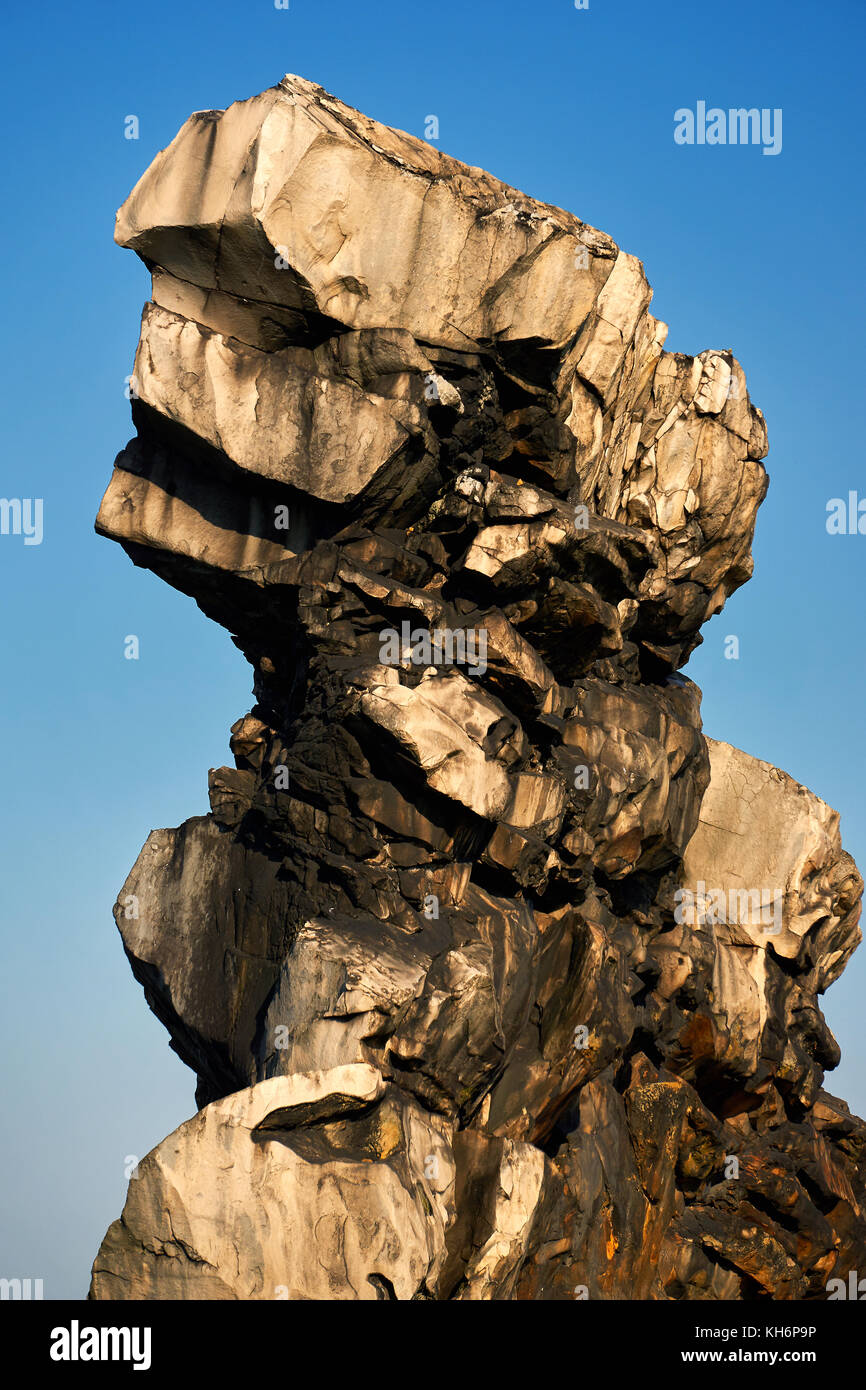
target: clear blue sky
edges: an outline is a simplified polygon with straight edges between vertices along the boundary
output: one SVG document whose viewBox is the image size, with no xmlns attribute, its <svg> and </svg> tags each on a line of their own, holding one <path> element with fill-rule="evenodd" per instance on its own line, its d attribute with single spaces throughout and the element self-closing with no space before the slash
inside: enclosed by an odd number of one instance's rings
<svg viewBox="0 0 866 1390">
<path fill-rule="evenodd" d="M 840 810 L 846 845 L 866 867 L 862 779 L 866 733 L 862 711 L 865 537 L 826 535 L 826 501 L 866 487 L 862 431 L 864 355 L 862 75 L 866 10 L 861 0 L 726 0 L 725 5 L 682 5 L 671 0 L 593 0 L 579 13 L 570 0 L 450 0 L 410 5 L 404 0 L 294 0 L 281 12 L 268 0 L 19 4 L 4 14 L 2 261 L 4 332 L 0 337 L 3 395 L 1 495 L 45 498 L 44 544 L 1 536 L 5 794 L 0 812 L 3 1074 L 0 1276 L 44 1278 L 46 1297 L 84 1296 L 97 1244 L 124 1202 L 126 1155 L 141 1156 L 193 1112 L 194 1078 L 174 1056 L 131 976 L 111 916 L 111 905 L 148 832 L 207 810 L 207 768 L 229 762 L 228 725 L 251 704 L 249 670 L 226 633 L 91 529 L 114 456 L 132 433 L 124 391 L 149 280 L 141 263 L 112 244 L 114 210 L 192 110 L 227 106 L 296 71 L 380 120 L 423 136 L 426 116 L 439 116 L 441 148 L 587 220 L 643 259 L 672 350 L 734 349 L 769 423 L 771 491 L 759 518 L 755 577 L 711 624 L 689 671 L 703 688 L 706 730 L 786 769 Z M 673 142 L 674 110 L 697 104 L 783 108 L 783 152 L 774 158 L 753 147 L 679 147 Z M 846 1060 L 827 1085 L 866 1113 L 866 946 L 824 1002 Z M 123 638 L 139 635 L 141 660 L 124 661 Z M 740 636 L 740 661 L 724 660 L 724 637 Z M 124 139 L 124 117 L 139 116 L 140 140 Z"/>
</svg>

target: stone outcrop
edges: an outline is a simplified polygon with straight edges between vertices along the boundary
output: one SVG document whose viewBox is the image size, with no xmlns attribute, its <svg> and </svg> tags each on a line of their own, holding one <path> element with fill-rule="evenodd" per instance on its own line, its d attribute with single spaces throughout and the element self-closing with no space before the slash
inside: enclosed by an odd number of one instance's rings
<svg viewBox="0 0 866 1390">
<path fill-rule="evenodd" d="M 866 1126 L 821 1087 L 840 1055 L 817 1002 L 856 948 L 862 882 L 828 806 L 783 773 L 702 733 L 699 690 L 681 673 L 706 621 L 752 573 L 751 538 L 767 485 L 765 425 L 730 351 L 668 354 L 641 263 L 592 228 L 353 110 L 294 76 L 253 100 L 194 116 L 149 168 L 118 215 L 117 240 L 142 256 L 154 276 L 132 378 L 135 438 L 118 457 L 96 527 L 226 627 L 253 667 L 255 705 L 230 731 L 234 766 L 210 771 L 210 814 L 150 835 L 114 909 L 130 964 L 178 1054 L 197 1074 L 199 1113 L 146 1157 L 94 1263 L 91 1298 L 726 1299 L 826 1297 L 827 1282 L 866 1261 Z"/>
</svg>

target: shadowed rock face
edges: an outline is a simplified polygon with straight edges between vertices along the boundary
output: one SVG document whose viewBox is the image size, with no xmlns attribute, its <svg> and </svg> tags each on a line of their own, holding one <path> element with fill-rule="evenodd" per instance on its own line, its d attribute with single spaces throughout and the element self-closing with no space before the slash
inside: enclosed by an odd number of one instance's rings
<svg viewBox="0 0 866 1390">
<path fill-rule="evenodd" d="M 641 263 L 586 224 L 352 111 L 314 85 L 292 76 L 253 100 L 193 116 L 143 177 L 118 215 L 117 240 L 137 251 L 154 274 L 134 370 L 136 437 L 119 456 L 96 526 L 227 628 L 254 668 L 255 707 L 232 727 L 233 767 L 210 771 L 211 815 L 152 833 L 120 894 L 115 914 L 132 968 L 179 1055 L 197 1073 L 199 1113 L 146 1158 L 94 1264 L 93 1298 L 825 1298 L 828 1283 L 866 1261 L 866 1127 L 820 1088 L 840 1054 L 817 1005 L 857 945 L 861 878 L 841 846 L 836 813 L 783 773 L 701 733 L 699 690 L 679 673 L 707 620 L 751 574 L 751 534 L 767 484 L 765 427 L 731 353 L 666 354 Z"/>
</svg>

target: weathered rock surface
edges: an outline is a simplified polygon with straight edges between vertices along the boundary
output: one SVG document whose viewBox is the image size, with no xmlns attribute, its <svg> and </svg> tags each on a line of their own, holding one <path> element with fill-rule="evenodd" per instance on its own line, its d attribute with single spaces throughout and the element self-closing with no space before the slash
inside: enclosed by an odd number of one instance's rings
<svg viewBox="0 0 866 1390">
<path fill-rule="evenodd" d="M 731 353 L 667 354 L 641 263 L 585 223 L 356 113 L 308 82 L 291 78 L 223 112 L 197 113 L 148 170 L 118 215 L 117 240 L 141 254 L 154 276 L 135 364 L 134 439 L 119 456 L 96 526 L 227 628 L 254 668 L 255 707 L 232 727 L 233 766 L 210 771 L 210 815 L 150 835 L 114 910 L 132 968 L 179 1055 L 197 1074 L 199 1113 L 146 1158 L 94 1264 L 92 1298 L 728 1299 L 826 1297 L 827 1281 L 866 1261 L 866 1126 L 821 1088 L 840 1055 L 817 1003 L 858 944 L 861 882 L 830 808 L 783 773 L 701 733 L 700 692 L 680 671 L 710 617 L 749 576 L 755 515 L 766 490 L 766 428 Z"/>
</svg>

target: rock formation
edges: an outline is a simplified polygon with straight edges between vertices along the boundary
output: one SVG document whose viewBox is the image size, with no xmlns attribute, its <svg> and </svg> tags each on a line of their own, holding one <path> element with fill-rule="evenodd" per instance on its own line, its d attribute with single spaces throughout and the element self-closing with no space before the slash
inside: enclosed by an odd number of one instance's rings
<svg viewBox="0 0 866 1390">
<path fill-rule="evenodd" d="M 226 627 L 254 670 L 255 707 L 232 727 L 233 766 L 210 772 L 210 814 L 151 834 L 119 897 L 115 915 L 132 969 L 179 1056 L 198 1074 L 197 1113 L 146 1158 L 94 1263 L 91 1298 L 354 1299 L 824 1299 L 829 1280 L 866 1267 L 866 1126 L 821 1087 L 840 1054 L 817 1004 L 856 948 L 862 879 L 841 846 L 836 813 L 782 772 L 702 734 L 697 686 L 680 674 L 706 621 L 751 574 L 751 535 L 767 485 L 765 424 L 730 351 L 668 354 L 641 263 L 591 227 L 350 109 L 313 84 L 290 76 L 253 100 L 194 115 L 152 164 L 118 214 L 117 241 L 137 251 L 154 276 L 134 369 L 134 439 L 118 457 L 96 527 Z"/>
</svg>

